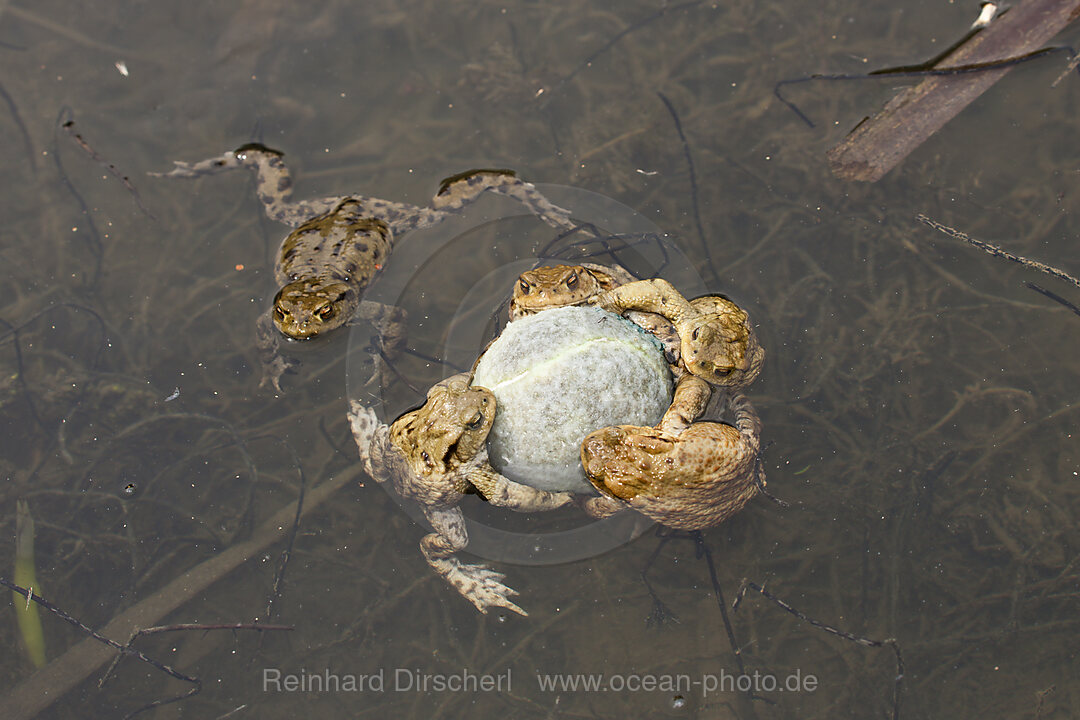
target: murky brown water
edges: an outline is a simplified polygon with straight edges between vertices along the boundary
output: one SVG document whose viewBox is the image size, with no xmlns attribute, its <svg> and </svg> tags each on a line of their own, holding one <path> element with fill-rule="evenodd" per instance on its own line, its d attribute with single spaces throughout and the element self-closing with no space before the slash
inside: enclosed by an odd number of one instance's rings
<svg viewBox="0 0 1080 720">
<path fill-rule="evenodd" d="M 600 558 L 546 567 L 501 566 L 531 617 L 481 616 L 430 574 L 417 549 L 422 530 L 372 482 L 360 487 L 344 419 L 346 335 L 299 349 L 304 366 L 280 399 L 258 390 L 252 326 L 271 292 L 270 258 L 283 229 L 264 219 L 243 174 L 187 182 L 150 179 L 144 173 L 217 154 L 256 137 L 288 153 L 302 197 L 356 192 L 423 204 L 444 177 L 471 167 L 512 167 L 529 180 L 584 188 L 616 199 L 671 233 L 709 286 L 737 297 L 751 312 L 768 353 L 766 371 L 750 393 L 766 424 L 768 485 L 790 508 L 760 500 L 706 537 L 729 601 L 747 577 L 816 619 L 873 639 L 897 638 L 904 653 L 902 717 L 1070 717 L 1080 702 L 1076 648 L 1080 495 L 1077 404 L 1080 318 L 1024 286 L 1031 281 L 1077 302 L 1077 289 L 961 244 L 914 221 L 918 212 L 1013 251 L 1079 273 L 1080 191 L 1074 126 L 1080 95 L 1076 76 L 1050 89 L 1065 63 L 1060 57 L 1020 66 L 875 186 L 832 179 L 823 153 L 893 94 L 900 81 L 802 84 L 786 92 L 818 126 L 811 130 L 771 95 L 775 81 L 816 72 L 859 72 L 929 57 L 965 31 L 978 8 L 957 3 L 738 3 L 690 5 L 655 18 L 655 3 L 322 3 L 65 4 L 48 1 L 5 8 L 0 19 L 4 192 L 0 199 L 1 537 L 13 538 L 16 498 L 27 499 L 36 522 L 38 592 L 90 626 L 100 627 L 192 569 L 247 540 L 298 495 L 295 453 L 309 486 L 349 478 L 304 520 L 274 614 L 292 633 L 177 633 L 139 640 L 139 649 L 204 682 L 200 695 L 157 712 L 159 717 L 299 717 L 877 717 L 892 713 L 893 654 L 831 637 L 751 593 L 731 620 L 748 671 L 817 679 L 814 691 L 768 692 L 751 708 L 703 683 L 737 671 L 705 567 L 687 541 L 666 544 L 649 577 L 680 623 L 646 628 L 651 601 L 638 573 L 659 542 L 649 534 Z M 283 544 L 277 541 L 153 622 L 236 623 L 263 617 Z M 44 709 L 41 717 L 113 717 L 188 687 L 129 657 L 101 690 L 94 670 Z M 385 677 L 382 690 L 291 693 L 263 685 L 265 671 Z M 469 693 L 396 688 L 414 675 L 511 674 L 510 691 Z M 134 182 L 153 218 L 56 123 L 65 107 L 87 141 Z M 537 673 L 605 674 L 610 692 L 543 690 Z M 47 656 L 58 658 L 83 635 L 46 614 Z M 4 695 L 32 680 L 29 663 L 13 650 L 1 663 Z M 459 287 L 482 262 L 446 254 L 447 287 Z M 660 92 L 677 110 L 696 172 L 699 234 L 686 155 Z M 633 676 L 658 679 L 656 689 L 632 691 L 617 684 Z M 17 648 L 16 622 L 8 610 L 0 639 Z M 406 241 L 393 259 L 406 264 L 425 254 Z M 7 576 L 14 547 L 0 542 L 0 574 Z M 671 690 L 662 680 L 684 677 L 698 684 Z"/>
</svg>

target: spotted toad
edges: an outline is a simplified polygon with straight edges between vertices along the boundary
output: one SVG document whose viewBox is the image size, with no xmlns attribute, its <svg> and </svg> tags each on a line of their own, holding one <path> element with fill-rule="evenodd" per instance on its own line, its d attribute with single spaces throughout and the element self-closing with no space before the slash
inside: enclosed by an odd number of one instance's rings
<svg viewBox="0 0 1080 720">
<path fill-rule="evenodd" d="M 269 311 L 257 322 L 257 341 L 264 370 L 262 383 L 280 391 L 280 377 L 293 366 L 279 354 L 279 336 L 294 340 L 308 340 L 360 317 L 371 321 L 380 331 L 387 349 L 401 344 L 402 315 L 399 310 L 361 301 L 362 292 L 385 262 L 399 238 L 410 231 L 436 224 L 472 203 L 487 190 L 516 199 L 550 225 L 565 231 L 575 227 L 567 211 L 549 202 L 534 186 L 517 178 L 511 170 L 472 170 L 443 180 L 428 208 L 363 196 L 339 196 L 297 201 L 292 198 L 293 180 L 280 152 L 259 144 L 247 144 L 234 151 L 198 162 L 175 162 L 175 169 L 161 176 L 188 178 L 245 168 L 255 173 L 256 193 L 270 219 L 297 228 L 286 237 L 277 254 L 274 274 L 280 288 Z"/>
</svg>

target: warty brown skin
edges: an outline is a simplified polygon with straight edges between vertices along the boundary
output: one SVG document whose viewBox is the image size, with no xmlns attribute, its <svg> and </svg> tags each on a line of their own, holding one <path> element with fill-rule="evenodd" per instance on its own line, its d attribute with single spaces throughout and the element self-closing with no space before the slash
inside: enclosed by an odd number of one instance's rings
<svg viewBox="0 0 1080 720">
<path fill-rule="evenodd" d="M 545 222 L 563 231 L 575 228 L 567 211 L 549 202 L 534 186 L 520 179 L 511 170 L 471 170 L 443 180 L 427 208 L 355 194 L 294 201 L 293 180 L 280 152 L 257 144 L 249 144 L 219 156 L 196 162 L 176 162 L 173 170 L 160 176 L 190 178 L 244 168 L 254 173 L 257 194 L 268 217 L 296 229 L 287 236 L 278 250 L 274 271 L 279 287 L 271 308 L 258 320 L 257 343 L 264 368 L 262 385 L 271 385 L 280 392 L 280 379 L 293 365 L 279 355 L 280 338 L 307 340 L 323 335 L 359 317 L 370 321 L 385 333 L 384 346 L 391 348 L 403 341 L 401 311 L 360 301 L 364 290 L 384 265 L 397 240 L 412 230 L 433 225 L 461 211 L 486 192 L 501 193 L 522 203 Z"/>
</svg>

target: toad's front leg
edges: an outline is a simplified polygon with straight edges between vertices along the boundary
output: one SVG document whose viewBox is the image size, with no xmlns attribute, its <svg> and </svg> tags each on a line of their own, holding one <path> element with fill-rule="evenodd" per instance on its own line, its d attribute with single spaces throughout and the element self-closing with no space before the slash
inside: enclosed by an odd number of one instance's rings
<svg viewBox="0 0 1080 720">
<path fill-rule="evenodd" d="M 518 593 L 501 582 L 505 575 L 492 570 L 482 564 L 464 564 L 453 554 L 467 547 L 468 539 L 464 518 L 459 508 L 443 508 L 423 507 L 425 515 L 435 531 L 421 539 L 421 549 L 425 558 L 434 571 L 446 580 L 479 610 L 486 614 L 490 607 L 503 607 L 525 616 L 529 614 L 508 598 Z"/>
<path fill-rule="evenodd" d="M 697 376 L 686 374 L 678 382 L 675 389 L 672 403 L 656 427 L 662 430 L 677 435 L 681 433 L 695 421 L 702 416 L 706 409 L 712 394 L 712 390 L 709 384 Z"/>
<path fill-rule="evenodd" d="M 598 296 L 598 305 L 604 309 L 620 314 L 635 310 L 657 313 L 672 322 L 680 339 L 679 364 L 688 371 L 715 386 L 742 387 L 754 381 L 761 369 L 765 353 L 757 341 L 746 312 L 724 296 L 706 296 L 689 302 L 667 281 L 657 278 L 625 284 Z"/>
<path fill-rule="evenodd" d="M 657 313 L 676 325 L 697 313 L 683 295 L 669 282 L 661 278 L 630 282 L 603 293 L 597 299 L 597 304 L 602 308 L 618 315 L 633 310 Z"/>
<path fill-rule="evenodd" d="M 574 497 L 568 492 L 551 492 L 538 489 L 513 481 L 497 472 L 489 466 L 475 468 L 468 476 L 469 481 L 486 501 L 495 506 L 507 508 L 519 512 L 534 512 L 554 510 L 572 502 Z"/>
<path fill-rule="evenodd" d="M 256 320 L 256 347 L 262 371 L 259 387 L 271 386 L 278 394 L 283 392 L 280 383 L 282 376 L 289 372 L 294 372 L 299 363 L 293 359 L 284 357 L 281 353 L 281 334 L 273 323 L 271 310 L 267 310 Z"/>
<path fill-rule="evenodd" d="M 403 308 L 367 300 L 361 301 L 355 314 L 349 322 L 350 327 L 362 321 L 374 327 L 375 331 L 368 348 L 373 362 L 370 377 L 363 383 L 363 387 L 381 388 L 386 386 L 394 373 L 390 363 L 405 350 L 407 339 L 407 313 Z"/>
<path fill-rule="evenodd" d="M 402 308 L 369 301 L 361 301 L 353 318 L 349 322 L 350 326 L 364 320 L 376 329 L 370 349 L 374 360 L 370 376 L 363 383 L 364 387 L 383 387 L 392 374 L 389 362 L 403 351 L 407 338 L 407 314 Z M 261 314 L 256 323 L 256 347 L 262 371 L 259 387 L 272 387 L 276 393 L 284 393 L 280 385 L 281 379 L 285 374 L 295 372 L 300 363 L 292 358 L 285 357 L 282 352 L 282 334 L 274 324 L 271 310 Z"/>
</svg>

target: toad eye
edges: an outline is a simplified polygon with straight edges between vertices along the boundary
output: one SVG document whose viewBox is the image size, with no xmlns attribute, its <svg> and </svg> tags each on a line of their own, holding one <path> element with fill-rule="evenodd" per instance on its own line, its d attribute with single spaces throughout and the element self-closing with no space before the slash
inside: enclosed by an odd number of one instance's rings
<svg viewBox="0 0 1080 720">
<path fill-rule="evenodd" d="M 579 279 L 578 275 L 575 270 L 567 279 L 565 283 L 568 288 L 572 289 L 578 285 Z"/>
<path fill-rule="evenodd" d="M 470 430 L 475 430 L 481 427 L 485 418 L 481 412 L 477 411 L 472 417 L 466 424 L 466 428 Z"/>
<path fill-rule="evenodd" d="M 429 465 L 431 464 L 430 457 L 430 456 L 426 451 L 422 451 L 421 456 L 425 463 Z"/>
<path fill-rule="evenodd" d="M 285 311 L 279 306 L 274 306 L 274 315 L 278 321 L 283 322 L 287 319 L 287 315 Z"/>
<path fill-rule="evenodd" d="M 691 338 L 691 339 L 695 341 L 698 340 L 700 329 L 701 328 L 696 328 L 692 331 Z"/>
<path fill-rule="evenodd" d="M 525 295 L 529 294 L 530 290 L 530 285 L 526 281 L 522 280 L 519 283 L 519 289 L 522 294 Z"/>
<path fill-rule="evenodd" d="M 322 320 L 326 320 L 333 316 L 334 312 L 334 308 L 330 305 L 326 305 L 318 309 L 316 312 L 317 317 Z"/>
</svg>

